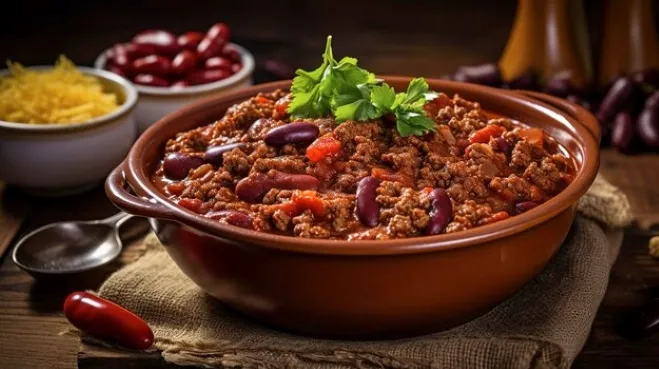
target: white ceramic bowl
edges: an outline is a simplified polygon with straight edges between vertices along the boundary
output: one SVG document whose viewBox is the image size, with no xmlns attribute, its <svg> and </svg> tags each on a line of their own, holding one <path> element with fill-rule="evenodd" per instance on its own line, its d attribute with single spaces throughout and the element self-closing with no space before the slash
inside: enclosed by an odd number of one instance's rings
<svg viewBox="0 0 659 369">
<path fill-rule="evenodd" d="M 22 188 L 29 193 L 48 196 L 60 196 L 84 191 L 93 187 L 104 180 L 108 173 L 123 160 L 137 136 L 137 129 L 134 116 L 138 93 L 129 81 L 111 72 L 85 67 L 77 67 L 85 74 L 97 77 L 106 91 L 116 94 L 121 105 L 118 109 L 108 114 L 83 123 L 59 124 L 29 124 L 0 121 L 0 181 Z M 36 66 L 29 69 L 44 70 L 53 68 L 52 66 Z M 8 75 L 9 70 L 0 70 L 0 76 Z"/>
<path fill-rule="evenodd" d="M 137 125 L 140 133 L 167 114 L 199 98 L 217 93 L 239 89 L 253 84 L 252 78 L 255 64 L 252 54 L 244 48 L 238 45 L 230 43 L 241 55 L 242 68 L 235 74 L 223 80 L 206 84 L 181 88 L 155 87 L 134 84 L 139 93 L 139 101 L 136 112 Z M 105 69 L 107 49 L 96 58 L 94 66 L 99 69 Z"/>
</svg>

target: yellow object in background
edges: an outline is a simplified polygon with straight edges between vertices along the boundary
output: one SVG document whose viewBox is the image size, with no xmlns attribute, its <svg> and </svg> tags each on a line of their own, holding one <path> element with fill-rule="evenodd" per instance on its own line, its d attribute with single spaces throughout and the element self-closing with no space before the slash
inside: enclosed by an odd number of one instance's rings
<svg viewBox="0 0 659 369">
<path fill-rule="evenodd" d="M 10 74 L 0 78 L 0 120 L 11 122 L 37 124 L 62 123 L 80 123 L 109 113 L 118 108 L 117 95 L 110 93 L 105 93 L 101 84 L 95 77 L 85 75 L 79 71 L 71 61 L 64 56 L 60 56 L 54 67 L 48 70 L 31 70 L 18 63 L 8 62 Z"/>
</svg>

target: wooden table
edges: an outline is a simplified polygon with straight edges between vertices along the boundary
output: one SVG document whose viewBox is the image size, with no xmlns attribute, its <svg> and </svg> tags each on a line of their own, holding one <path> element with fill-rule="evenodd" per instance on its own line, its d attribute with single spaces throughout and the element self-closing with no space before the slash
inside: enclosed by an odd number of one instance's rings
<svg viewBox="0 0 659 369">
<path fill-rule="evenodd" d="M 262 69 L 265 59 L 276 58 L 296 66 L 311 67 L 318 62 L 325 35 L 335 35 L 335 55 L 356 55 L 362 65 L 378 73 L 438 76 L 451 71 L 460 65 L 495 61 L 503 47 L 514 15 L 515 0 L 489 1 L 467 0 L 453 2 L 384 0 L 373 3 L 348 0 L 334 0 L 273 2 L 264 0 L 221 2 L 210 0 L 183 2 L 176 0 L 119 0 L 111 2 L 35 0 L 15 3 L 10 11 L 0 12 L 0 60 L 13 59 L 29 65 L 51 63 L 59 53 L 65 53 L 77 63 L 89 65 L 104 48 L 145 28 L 165 27 L 177 32 L 204 28 L 220 19 L 232 25 L 236 42 L 253 51 L 257 61 L 256 81 L 263 81 L 273 77 Z M 58 335 L 69 327 L 61 313 L 63 299 L 69 291 L 97 286 L 106 274 L 119 267 L 121 263 L 81 280 L 46 284 L 34 280 L 15 266 L 6 254 L 0 261 L 0 369 L 71 369 L 76 367 L 79 344 L 76 337 Z M 611 328 L 617 312 L 639 302 L 646 286 L 659 285 L 659 261 L 650 260 L 646 251 L 647 237 L 632 230 L 628 234 L 619 259 L 613 271 L 609 290 L 594 325 L 590 339 L 574 368 L 659 368 L 659 335 L 638 343 L 631 343 L 617 336 Z M 65 199 L 32 199 L 10 190 L 13 209 L 9 214 L 0 214 L 0 234 L 20 223 L 22 209 L 32 208 L 21 229 L 20 235 L 52 221 L 102 218 L 115 212 L 100 187 L 89 193 Z M 612 182 L 620 186 L 631 195 L 635 211 L 645 219 L 655 219 L 659 213 L 659 187 L 648 168 L 659 168 L 659 157 L 624 157 L 607 151 L 603 156 L 602 170 Z M 586 1 L 592 40 L 598 40 L 597 16 L 601 13 L 601 2 Z M 148 358 L 141 362 L 132 362 L 138 367 L 156 362 Z M 128 249 L 122 257 L 123 262 L 134 256 Z M 0 250 L 4 241 L 0 235 Z"/>
</svg>

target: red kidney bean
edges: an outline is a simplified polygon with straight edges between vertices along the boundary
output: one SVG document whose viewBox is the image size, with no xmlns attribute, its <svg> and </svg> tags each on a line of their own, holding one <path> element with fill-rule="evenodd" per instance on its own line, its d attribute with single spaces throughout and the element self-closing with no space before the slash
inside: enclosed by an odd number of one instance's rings
<svg viewBox="0 0 659 369">
<path fill-rule="evenodd" d="M 133 43 L 139 47 L 143 47 L 152 48 L 155 53 L 165 55 L 174 55 L 180 51 L 176 36 L 171 32 L 163 30 L 146 30 L 139 33 L 133 37 Z"/>
<path fill-rule="evenodd" d="M 231 72 L 234 73 L 234 74 L 239 72 L 242 68 L 242 64 L 240 63 L 235 63 L 231 65 Z"/>
<path fill-rule="evenodd" d="M 280 60 L 273 59 L 269 59 L 264 62 L 264 69 L 273 75 L 278 79 L 292 79 L 295 75 L 295 69 L 287 63 Z"/>
<path fill-rule="evenodd" d="M 537 88 L 537 82 L 536 77 L 534 73 L 530 71 L 525 73 L 512 80 L 507 83 L 510 89 L 533 90 Z"/>
<path fill-rule="evenodd" d="M 601 104 L 598 112 L 597 113 L 597 117 L 602 123 L 612 119 L 622 110 L 628 105 L 633 94 L 634 88 L 633 83 L 629 77 L 621 77 L 615 81 L 608 91 Z"/>
<path fill-rule="evenodd" d="M 118 343 L 127 348 L 138 350 L 145 350 L 153 344 L 154 336 L 152 331 L 145 321 L 130 311 L 110 301 L 86 292 L 72 292 L 65 300 L 63 308 L 66 317 L 70 323 L 81 331 L 96 338 L 111 340 Z"/>
<path fill-rule="evenodd" d="M 502 82 L 499 67 L 495 64 L 483 64 L 485 65 L 471 66 L 465 66 L 458 68 L 458 69 L 453 77 L 455 81 L 474 83 L 479 84 L 493 86 L 499 86 Z"/>
<path fill-rule="evenodd" d="M 655 68 L 650 68 L 645 70 L 634 73 L 632 77 L 633 81 L 638 84 L 646 84 L 654 87 L 659 89 L 659 69 Z"/>
<path fill-rule="evenodd" d="M 194 51 L 196 50 L 198 45 L 204 37 L 204 34 L 200 32 L 186 32 L 178 37 L 177 40 L 178 45 L 183 49 Z"/>
<path fill-rule="evenodd" d="M 498 137 L 493 140 L 495 140 L 498 151 L 499 151 L 509 156 L 512 152 L 513 148 L 513 146 L 509 141 L 502 137 Z"/>
<path fill-rule="evenodd" d="M 519 202 L 515 204 L 515 209 L 517 214 L 520 214 L 525 212 L 534 208 L 538 205 L 536 202 L 530 201 L 522 201 L 524 202 Z"/>
<path fill-rule="evenodd" d="M 234 143 L 216 146 L 209 146 L 204 153 L 203 160 L 207 163 L 219 166 L 222 165 L 223 159 L 223 154 L 227 152 L 231 151 L 236 148 L 241 148 L 246 146 L 246 143 Z"/>
<path fill-rule="evenodd" d="M 133 68 L 136 73 L 151 74 L 162 76 L 170 73 L 172 67 L 170 59 L 163 56 L 155 55 L 150 55 L 145 57 L 137 59 L 133 61 Z"/>
<path fill-rule="evenodd" d="M 654 108 L 650 108 L 646 107 L 637 118 L 637 128 L 639 136 L 644 143 L 649 147 L 653 149 L 659 149 L 659 105 L 655 105 Z"/>
<path fill-rule="evenodd" d="M 178 74 L 184 74 L 192 70 L 196 67 L 198 62 L 198 58 L 196 54 L 192 51 L 184 50 L 178 53 L 171 63 L 171 72 Z"/>
<path fill-rule="evenodd" d="M 118 67 L 113 65 L 111 65 L 106 69 L 109 71 L 123 77 L 127 77 L 127 73 L 125 71 Z"/>
<path fill-rule="evenodd" d="M 172 153 L 167 155 L 163 161 L 163 166 L 164 174 L 169 178 L 179 180 L 188 176 L 190 170 L 200 166 L 205 163 L 201 157 L 191 156 L 179 153 Z"/>
<path fill-rule="evenodd" d="M 650 109 L 656 109 L 659 105 L 659 91 L 656 91 L 648 97 L 645 101 L 645 105 L 644 103 L 645 108 Z"/>
<path fill-rule="evenodd" d="M 230 38 L 230 28 L 224 23 L 216 23 L 207 31 L 206 38 L 215 39 L 223 39 L 226 43 Z"/>
<path fill-rule="evenodd" d="M 308 145 L 318 137 L 319 133 L 319 127 L 313 124 L 306 122 L 295 122 L 276 127 L 267 132 L 264 138 L 264 142 L 269 145 L 277 147 L 281 147 L 288 144 Z"/>
<path fill-rule="evenodd" d="M 380 184 L 380 180 L 372 176 L 368 176 L 363 178 L 359 181 L 357 186 L 355 208 L 356 214 L 362 224 L 371 227 L 373 227 L 377 225 L 379 221 L 379 215 L 380 207 L 376 200 L 376 191 Z"/>
<path fill-rule="evenodd" d="M 262 173 L 255 173 L 248 176 L 239 181 L 234 191 L 240 200 L 253 203 L 259 201 L 271 188 L 290 189 L 298 189 L 302 190 L 315 189 L 319 187 L 320 181 L 316 178 L 312 176 L 304 174 L 292 174 L 275 171 L 275 175 L 272 177 Z"/>
<path fill-rule="evenodd" d="M 224 70 L 196 70 L 189 73 L 186 77 L 186 81 L 191 85 L 199 85 L 213 82 L 221 80 L 227 78 L 232 74 L 228 71 Z"/>
<path fill-rule="evenodd" d="M 224 46 L 222 51 L 222 55 L 228 58 L 234 62 L 241 62 L 241 55 L 239 51 L 233 46 L 229 44 L 228 44 Z"/>
<path fill-rule="evenodd" d="M 206 60 L 204 66 L 205 69 L 220 69 L 231 70 L 232 64 L 230 60 L 226 58 L 219 56 L 215 57 L 213 57 Z"/>
<path fill-rule="evenodd" d="M 237 226 L 243 228 L 249 229 L 253 229 L 253 218 L 248 215 L 235 210 L 221 210 L 223 211 L 211 212 L 206 216 L 214 220 L 223 221 L 231 225 Z"/>
<path fill-rule="evenodd" d="M 572 72 L 565 70 L 567 71 L 562 71 L 555 74 L 549 79 L 545 88 L 545 92 L 558 97 L 564 98 L 570 94 L 575 92 L 572 82 Z"/>
<path fill-rule="evenodd" d="M 213 39 L 206 37 L 199 44 L 197 48 L 197 52 L 200 59 L 205 60 L 220 55 L 227 41 L 219 38 Z"/>
<path fill-rule="evenodd" d="M 430 222 L 425 230 L 425 234 L 432 235 L 440 234 L 450 222 L 453 214 L 453 210 L 451 201 L 445 190 L 441 188 L 434 188 L 429 195 L 431 201 Z"/>
<path fill-rule="evenodd" d="M 157 87 L 166 87 L 170 86 L 170 82 L 163 78 L 154 75 L 148 74 L 138 74 L 133 78 L 133 82 L 137 84 L 150 86 Z"/>
<path fill-rule="evenodd" d="M 192 211 L 196 213 L 200 213 L 203 203 L 200 199 L 192 198 L 183 198 L 178 200 L 177 204 L 182 207 Z"/>
<path fill-rule="evenodd" d="M 611 134 L 611 141 L 612 145 L 621 151 L 625 152 L 629 150 L 634 137 L 634 126 L 630 114 L 626 112 L 622 112 L 617 114 L 614 120 L 613 126 Z"/>
<path fill-rule="evenodd" d="M 126 73 L 132 71 L 132 60 L 129 56 L 124 45 L 120 44 L 116 44 L 111 50 L 107 63 L 120 69 Z"/>
<path fill-rule="evenodd" d="M 190 86 L 190 84 L 185 80 L 180 80 L 171 84 L 171 87 L 174 88 L 178 89 Z"/>
</svg>

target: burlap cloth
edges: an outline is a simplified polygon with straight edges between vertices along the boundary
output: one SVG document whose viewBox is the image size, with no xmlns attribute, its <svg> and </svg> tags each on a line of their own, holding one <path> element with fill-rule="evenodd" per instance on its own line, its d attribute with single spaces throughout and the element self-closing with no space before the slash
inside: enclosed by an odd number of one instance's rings
<svg viewBox="0 0 659 369">
<path fill-rule="evenodd" d="M 632 221 L 628 200 L 618 189 L 599 178 L 579 203 L 581 214 L 577 218 L 564 245 L 550 264 L 521 291 L 482 317 L 448 331 L 414 338 L 388 341 L 344 341 L 312 339 L 270 329 L 238 316 L 204 293 L 177 268 L 154 236 L 146 237 L 147 252 L 139 260 L 115 273 L 100 287 L 100 294 L 134 311 L 145 319 L 153 328 L 156 339 L 155 346 L 167 361 L 182 365 L 195 365 L 204 367 L 327 368 L 371 367 L 410 368 L 568 368 L 585 343 L 592 323 L 607 286 L 610 269 L 617 256 L 622 240 L 622 228 Z"/>
</svg>

